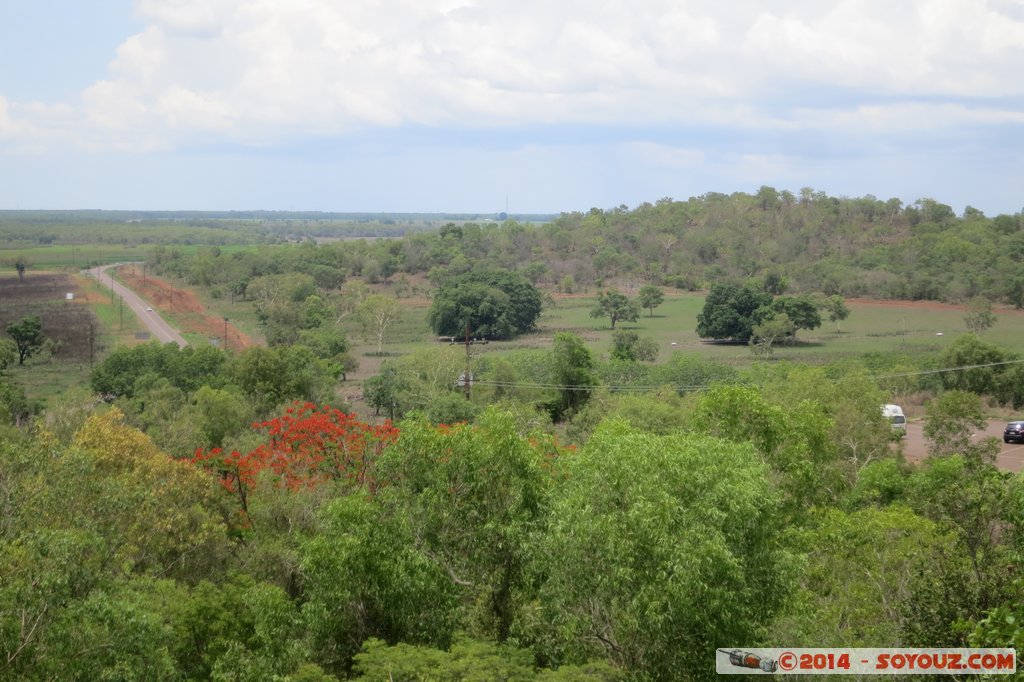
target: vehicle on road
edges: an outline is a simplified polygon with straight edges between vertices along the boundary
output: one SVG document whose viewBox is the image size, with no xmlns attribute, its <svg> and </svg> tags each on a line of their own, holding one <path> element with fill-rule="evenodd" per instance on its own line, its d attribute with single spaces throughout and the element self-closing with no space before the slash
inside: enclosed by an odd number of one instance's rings
<svg viewBox="0 0 1024 682">
<path fill-rule="evenodd" d="M 902 409 L 899 405 L 889 404 L 882 405 L 882 414 L 891 425 L 895 437 L 901 438 L 906 435 L 906 419 Z"/>
<path fill-rule="evenodd" d="M 152 308 L 147 306 L 146 309 L 146 311 L 152 312 L 153 310 Z"/>
<path fill-rule="evenodd" d="M 1019 442 L 1024 442 L 1024 421 L 1010 421 L 1004 429 L 1003 438 L 1004 443 Z"/>
</svg>

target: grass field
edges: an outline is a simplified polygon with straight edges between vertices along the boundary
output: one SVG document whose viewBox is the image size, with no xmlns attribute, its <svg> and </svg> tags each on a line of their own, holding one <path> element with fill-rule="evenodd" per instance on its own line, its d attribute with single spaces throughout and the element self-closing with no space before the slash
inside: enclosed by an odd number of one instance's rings
<svg viewBox="0 0 1024 682">
<path fill-rule="evenodd" d="M 835 324 L 825 320 L 819 329 L 799 332 L 797 346 L 776 346 L 774 358 L 812 363 L 822 363 L 848 356 L 872 352 L 899 352 L 911 355 L 941 351 L 967 330 L 964 321 L 966 309 L 936 304 L 850 301 L 851 316 L 841 323 L 842 332 L 837 332 Z M 704 296 L 699 294 L 669 295 L 651 318 L 646 310 L 636 322 L 618 323 L 617 328 L 652 337 L 658 343 L 661 360 L 674 350 L 698 353 L 712 359 L 742 364 L 755 361 L 747 346 L 707 343 L 696 335 L 697 316 L 704 304 Z M 589 314 L 595 303 L 594 298 L 562 298 L 540 318 L 539 332 L 512 343 L 544 346 L 557 330 L 579 333 L 596 353 L 608 353 L 612 332 L 607 318 L 593 319 Z M 996 310 L 997 322 L 982 338 L 1016 352 L 1024 352 L 1024 311 L 1002 308 Z"/>
<path fill-rule="evenodd" d="M 144 261 L 155 244 L 91 244 L 71 245 L 65 244 L 36 246 L 12 243 L 0 244 L 0 263 L 11 262 L 23 255 L 28 261 L 30 272 L 34 270 L 68 270 L 83 269 L 92 265 L 119 262 Z M 185 254 L 193 254 L 196 250 L 211 247 L 194 245 L 172 245 L 167 248 L 181 251 Z M 245 245 L 217 247 L 223 251 L 229 251 L 247 248 Z"/>
</svg>

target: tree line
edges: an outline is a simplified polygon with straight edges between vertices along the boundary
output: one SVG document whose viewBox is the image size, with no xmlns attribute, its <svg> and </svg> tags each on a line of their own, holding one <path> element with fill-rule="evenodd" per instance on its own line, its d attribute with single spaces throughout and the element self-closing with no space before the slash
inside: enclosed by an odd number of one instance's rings
<svg viewBox="0 0 1024 682">
<path fill-rule="evenodd" d="M 1024 277 L 1019 272 L 1024 253 L 1024 225 L 1020 214 L 988 217 L 970 206 L 958 217 L 949 206 L 927 198 L 906 206 L 898 199 L 832 197 L 805 187 L 798 194 L 763 186 L 757 193 L 707 194 L 681 201 L 668 198 L 636 206 L 562 214 L 542 226 L 514 221 L 449 223 L 437 231 L 411 234 L 395 240 L 349 240 L 318 245 L 310 243 L 227 251 L 201 249 L 195 256 L 174 248 L 154 251 L 149 260 L 154 267 L 225 295 L 244 296 L 249 281 L 264 275 L 293 271 L 310 273 L 321 287 L 335 288 L 344 277 L 360 277 L 371 283 L 407 275 L 428 275 L 435 286 L 446 278 L 478 270 L 516 271 L 535 284 L 565 292 L 600 289 L 621 281 L 704 290 L 717 283 L 758 278 L 783 292 L 921 300 L 966 301 L 980 296 L 992 301 L 1024 306 Z"/>
</svg>

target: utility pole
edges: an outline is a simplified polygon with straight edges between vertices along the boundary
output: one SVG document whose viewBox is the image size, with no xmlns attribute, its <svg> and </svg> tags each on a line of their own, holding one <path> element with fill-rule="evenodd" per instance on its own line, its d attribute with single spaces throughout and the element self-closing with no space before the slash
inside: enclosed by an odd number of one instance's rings
<svg viewBox="0 0 1024 682">
<path fill-rule="evenodd" d="M 229 318 L 226 316 L 223 317 L 224 325 L 224 334 L 223 347 L 226 352 L 228 348 L 228 336 L 227 327 Z"/>
<path fill-rule="evenodd" d="M 466 358 L 464 378 L 463 384 L 465 397 L 467 401 L 471 399 L 470 361 L 471 357 L 470 350 L 470 329 L 468 321 L 465 326 L 465 336 Z"/>
<path fill-rule="evenodd" d="M 123 332 L 123 296 L 119 296 L 119 306 L 120 324 L 120 328 Z"/>
<path fill-rule="evenodd" d="M 114 280 L 112 270 L 109 275 L 110 279 L 111 299 L 111 305 L 115 304 L 114 303 Z"/>
</svg>

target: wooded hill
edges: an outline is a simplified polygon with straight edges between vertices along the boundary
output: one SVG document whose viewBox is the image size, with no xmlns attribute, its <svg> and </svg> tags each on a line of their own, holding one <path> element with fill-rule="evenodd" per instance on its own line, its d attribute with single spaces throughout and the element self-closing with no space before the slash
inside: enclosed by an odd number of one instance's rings
<svg viewBox="0 0 1024 682">
<path fill-rule="evenodd" d="M 763 278 L 771 289 L 890 299 L 963 301 L 979 296 L 1021 307 L 1024 303 L 1024 222 L 1021 213 L 990 218 L 970 206 L 958 217 L 950 207 L 927 198 L 906 206 L 899 199 L 841 198 L 804 188 L 798 195 L 764 186 L 755 194 L 707 194 L 680 202 L 667 198 L 637 206 L 563 214 L 547 224 L 533 225 L 510 220 L 499 223 L 449 223 L 436 232 L 406 235 L 402 240 L 347 241 L 321 245 L 281 246 L 243 253 L 201 253 L 193 259 L 171 249 L 154 255 L 152 263 L 203 286 L 224 285 L 243 295 L 246 279 L 316 266 L 322 279 L 337 281 L 350 274 L 376 281 L 401 273 L 431 273 L 435 282 L 470 270 L 503 269 L 520 271 L 535 283 L 569 292 L 622 282 L 644 282 L 701 290 L 718 281 Z"/>
</svg>

